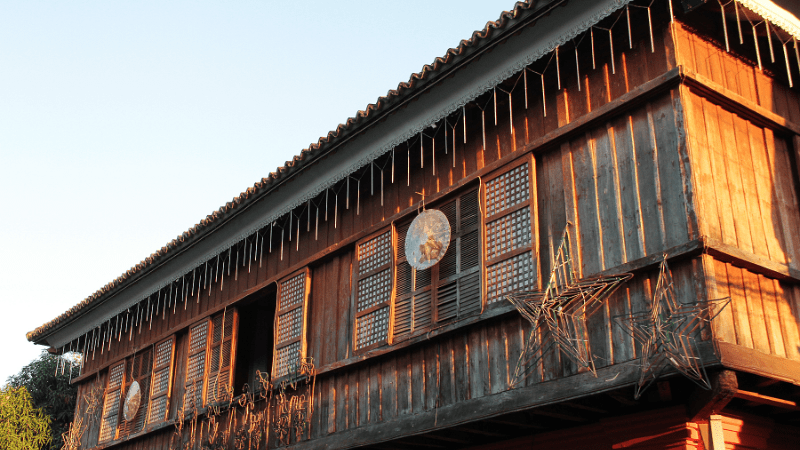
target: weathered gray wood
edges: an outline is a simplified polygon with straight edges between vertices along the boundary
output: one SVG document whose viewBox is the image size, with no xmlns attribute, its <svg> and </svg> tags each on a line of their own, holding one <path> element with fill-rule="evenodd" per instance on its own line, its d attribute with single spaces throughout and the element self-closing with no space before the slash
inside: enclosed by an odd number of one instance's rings
<svg viewBox="0 0 800 450">
<path fill-rule="evenodd" d="M 552 385 L 520 388 L 491 395 L 404 417 L 391 422 L 382 423 L 334 434 L 323 439 L 298 444 L 294 448 L 319 448 L 323 449 L 348 448 L 384 442 L 411 434 L 420 434 L 440 428 L 446 428 L 507 413 L 560 402 L 590 394 L 612 390 L 632 383 L 638 379 L 638 368 L 632 365 L 621 367 L 612 367 L 599 370 L 597 379 L 589 372 L 560 380 Z"/>
</svg>

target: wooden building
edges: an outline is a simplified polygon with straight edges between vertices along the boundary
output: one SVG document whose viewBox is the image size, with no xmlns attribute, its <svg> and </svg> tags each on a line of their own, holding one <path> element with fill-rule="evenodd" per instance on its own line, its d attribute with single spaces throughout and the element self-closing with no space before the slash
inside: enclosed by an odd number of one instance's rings
<svg viewBox="0 0 800 450">
<path fill-rule="evenodd" d="M 59 317 L 29 333 L 28 339 L 58 352 L 81 352 L 79 396 L 72 448 L 156 449 L 267 448 L 518 448 L 787 449 L 800 447 L 800 88 L 800 21 L 768 1 L 533 0 L 521 2 L 453 49 L 160 250 Z M 570 336 L 587 345 L 589 365 L 568 355 L 569 341 L 544 346 L 559 330 L 528 321 L 507 298 L 528 291 L 534 307 L 546 293 L 565 228 L 576 281 L 632 273 Z M 689 339 L 684 360 L 668 352 L 668 339 L 649 350 L 622 325 L 651 315 L 665 286 L 660 266 L 666 256 L 674 293 L 685 313 L 677 323 L 699 322 Z M 416 269 L 405 245 L 409 227 L 422 211 L 442 211 L 451 230 L 443 257 L 433 267 Z M 527 376 L 515 377 L 520 356 L 541 344 Z M 640 381 L 656 355 L 664 369 L 650 387 Z M 693 381 L 680 362 L 700 369 Z"/>
</svg>

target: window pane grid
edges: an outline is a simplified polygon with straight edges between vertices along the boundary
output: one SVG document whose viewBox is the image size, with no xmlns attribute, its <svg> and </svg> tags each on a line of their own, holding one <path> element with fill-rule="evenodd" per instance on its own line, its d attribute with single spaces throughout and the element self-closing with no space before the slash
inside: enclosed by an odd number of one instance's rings
<svg viewBox="0 0 800 450">
<path fill-rule="evenodd" d="M 391 273 L 391 269 L 387 269 L 363 279 L 358 282 L 358 296 L 357 311 L 360 312 L 381 303 L 390 301 L 391 297 L 391 286 L 392 280 Z"/>
<path fill-rule="evenodd" d="M 527 164 L 523 164 L 496 178 L 486 183 L 486 201 L 487 217 L 492 216 L 529 199 L 530 195 L 530 187 Z"/>
<path fill-rule="evenodd" d="M 388 333 L 389 315 L 389 307 L 387 306 L 364 315 L 357 319 L 357 325 L 356 348 L 360 349 L 385 340 Z"/>
<path fill-rule="evenodd" d="M 533 284 L 535 271 L 531 252 L 529 251 L 487 267 L 487 283 L 488 297 L 487 302 L 492 303 L 502 299 L 504 295 L 517 290 L 529 290 L 533 288 Z"/>
<path fill-rule="evenodd" d="M 358 245 L 359 275 L 362 275 L 387 264 L 391 264 L 391 230 L 381 235 L 367 241 Z"/>
<path fill-rule="evenodd" d="M 306 273 L 302 272 L 294 277 L 281 283 L 281 295 L 279 307 L 279 310 L 284 310 L 303 302 L 305 294 L 305 287 Z"/>
</svg>

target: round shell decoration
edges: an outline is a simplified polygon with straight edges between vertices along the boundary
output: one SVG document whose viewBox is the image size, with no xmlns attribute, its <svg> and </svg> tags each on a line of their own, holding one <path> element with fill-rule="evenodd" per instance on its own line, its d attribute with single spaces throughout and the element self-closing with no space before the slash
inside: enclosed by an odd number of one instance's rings
<svg viewBox="0 0 800 450">
<path fill-rule="evenodd" d="M 125 421 L 131 421 L 135 417 L 141 402 L 141 390 L 138 381 L 133 381 L 126 396 L 123 411 L 123 416 Z"/>
<path fill-rule="evenodd" d="M 424 210 L 413 220 L 406 234 L 405 251 L 408 263 L 417 270 L 421 270 L 429 268 L 436 264 L 445 254 L 450 243 L 451 229 L 447 218 L 440 210 Z"/>
</svg>

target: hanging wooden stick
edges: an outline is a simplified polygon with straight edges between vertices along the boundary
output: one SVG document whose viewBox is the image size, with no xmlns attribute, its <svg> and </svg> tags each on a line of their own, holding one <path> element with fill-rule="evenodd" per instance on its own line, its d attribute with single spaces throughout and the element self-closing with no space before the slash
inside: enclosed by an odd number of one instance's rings
<svg viewBox="0 0 800 450">
<path fill-rule="evenodd" d="M 773 46 L 772 37 L 772 33 L 769 26 L 770 22 L 769 21 L 765 19 L 764 21 L 768 40 L 768 44 L 770 52 L 771 62 L 775 63 L 774 49 Z"/>
<path fill-rule="evenodd" d="M 261 237 L 261 244 L 259 248 L 258 241 L 259 243 L 260 230 L 257 230 L 256 237 L 256 257 L 259 261 L 259 268 L 263 267 L 262 266 L 263 255 L 264 237 Z M 259 249 L 260 251 L 260 257 L 259 254 Z M 309 211 L 309 216 L 310 214 L 310 209 Z"/>
<path fill-rule="evenodd" d="M 497 87 L 493 88 L 493 97 L 494 117 L 494 125 L 497 126 L 497 96 L 496 91 L 497 93 Z"/>
<path fill-rule="evenodd" d="M 448 122 L 445 118 L 444 127 L 444 133 L 445 139 L 444 137 L 445 149 L 445 153 L 447 156 L 448 152 L 448 135 L 447 130 Z"/>
<path fill-rule="evenodd" d="M 423 133 L 424 132 L 420 131 L 420 137 L 419 135 L 420 145 L 420 168 L 424 168 L 424 164 L 423 145 Z"/>
<path fill-rule="evenodd" d="M 220 291 L 222 291 L 223 290 L 225 274 L 225 262 L 223 259 L 222 264 L 222 272 L 223 272 L 222 276 L 220 280 Z M 230 267 L 230 259 L 229 257 L 228 266 L 228 276 L 230 275 L 229 271 Z M 230 256 L 231 249 L 228 250 Z"/>
<path fill-rule="evenodd" d="M 319 218 L 319 209 L 318 204 L 316 210 L 315 229 L 315 240 L 318 240 L 318 236 Z"/>
<path fill-rule="evenodd" d="M 452 131 L 452 146 L 453 164 L 454 169 L 456 166 L 456 139 L 455 124 Z M 456 124 L 457 126 L 457 122 L 456 120 Z"/>
<path fill-rule="evenodd" d="M 290 211 L 289 216 L 289 229 L 290 231 L 288 239 L 290 243 L 292 241 L 291 236 L 292 238 L 291 234 L 293 219 L 293 212 Z"/>
<path fill-rule="evenodd" d="M 281 228 L 281 239 L 280 258 L 281 262 L 283 260 L 283 256 L 284 238 L 284 233 L 285 229 L 283 228 Z"/>
<path fill-rule="evenodd" d="M 230 270 L 232 259 L 232 255 L 233 247 L 230 247 L 228 250 L 228 256 L 227 275 L 230 276 Z M 238 248 L 237 250 L 237 259 L 238 257 Z"/>
<path fill-rule="evenodd" d="M 612 74 L 615 74 L 615 68 L 613 38 L 613 34 L 611 29 L 608 30 L 609 35 L 610 49 L 611 54 L 610 54 L 612 70 Z"/>
<path fill-rule="evenodd" d="M 651 53 L 654 53 L 654 40 L 652 23 L 651 12 L 649 5 L 646 9 L 647 9 L 648 22 L 649 28 L 650 37 L 651 49 Z"/>
<path fill-rule="evenodd" d="M 360 215 L 360 178 L 357 183 L 357 215 Z"/>
<path fill-rule="evenodd" d="M 760 72 L 762 69 L 762 65 L 759 46 L 758 45 L 756 26 L 755 24 L 751 24 L 752 26 L 753 36 L 755 47 L 757 59 L 759 70 Z"/>
<path fill-rule="evenodd" d="M 310 210 L 310 200 L 311 199 L 307 200 L 306 213 L 307 211 L 307 232 L 310 232 L 310 215 L 311 217 Z"/>
<path fill-rule="evenodd" d="M 328 213 L 329 193 L 329 189 L 326 189 L 325 196 L 325 202 L 326 206 L 325 211 L 325 220 L 327 223 L 328 219 Z"/>
<path fill-rule="evenodd" d="M 335 195 L 335 199 L 334 216 L 334 226 L 335 230 L 337 228 L 338 216 L 338 191 Z"/>
<path fill-rule="evenodd" d="M 557 89 L 560 90 L 561 88 L 560 66 L 559 55 L 559 49 L 558 45 L 555 49 L 556 68 L 557 70 Z"/>
<path fill-rule="evenodd" d="M 234 277 L 235 281 L 238 281 L 238 272 L 239 264 L 238 266 L 239 258 L 239 251 L 238 244 L 235 244 L 236 248 L 236 259 L 234 272 Z"/>
<path fill-rule="evenodd" d="M 509 114 L 510 120 L 509 125 L 510 129 L 510 133 L 513 137 L 514 133 L 513 120 L 512 97 L 511 92 L 508 92 L 509 106 Z"/>
<path fill-rule="evenodd" d="M 300 227 L 300 221 L 298 217 L 298 220 L 296 234 L 296 251 L 299 251 L 299 245 Z"/>
<path fill-rule="evenodd" d="M 631 26 L 630 9 L 629 5 L 626 5 L 627 26 L 628 26 L 629 47 L 629 49 L 633 49 L 632 40 Z"/>
<path fill-rule="evenodd" d="M 739 42 L 741 46 L 744 43 L 740 17 L 739 14 L 738 1 L 734 0 L 735 13 L 736 17 L 737 25 L 739 36 Z"/>
<path fill-rule="evenodd" d="M 729 40 L 727 30 L 727 22 L 725 12 L 724 5 L 721 0 L 717 0 L 720 6 L 722 19 L 723 31 L 726 49 L 726 52 L 730 52 Z"/>
<path fill-rule="evenodd" d="M 527 72 L 528 70 L 526 66 L 523 70 L 524 91 L 524 101 L 526 111 L 528 108 L 528 91 L 527 76 Z"/>
<path fill-rule="evenodd" d="M 466 120 L 465 105 L 462 105 L 462 116 L 464 128 L 463 129 L 463 143 L 466 144 L 467 142 L 467 131 Z"/>
<path fill-rule="evenodd" d="M 793 81 L 791 73 L 789 58 L 788 53 L 786 46 L 788 43 L 788 41 L 782 45 L 785 59 L 785 63 L 787 74 L 787 76 L 790 89 L 791 88 L 793 87 Z"/>
<path fill-rule="evenodd" d="M 395 164 L 395 149 L 393 146 L 391 154 L 391 183 L 394 184 Z M 349 193 L 348 196 L 349 198 Z"/>
<path fill-rule="evenodd" d="M 436 132 L 432 137 L 432 145 L 431 143 L 432 151 L 432 165 L 431 163 L 432 169 L 432 175 L 435 176 L 436 174 L 435 152 L 435 140 Z"/>
<path fill-rule="evenodd" d="M 592 53 L 591 51 L 592 57 L 592 66 L 593 70 L 596 70 L 595 49 L 593 31 L 593 27 L 590 27 L 590 37 L 591 47 Z"/>
<path fill-rule="evenodd" d="M 578 48 L 576 43 L 574 50 L 575 50 L 576 68 L 577 82 L 577 86 L 579 93 L 581 90 L 581 82 L 579 66 L 579 61 Z"/>
<path fill-rule="evenodd" d="M 269 252 L 271 255 L 272 249 L 273 234 L 274 224 L 275 222 L 273 221 L 270 225 L 270 236 L 269 241 L 270 239 L 269 246 Z M 327 196 L 327 191 L 326 194 Z"/>
<path fill-rule="evenodd" d="M 350 176 L 347 176 L 346 183 L 346 209 L 349 210 L 349 194 L 350 180 Z"/>
<path fill-rule="evenodd" d="M 545 118 L 546 116 L 546 103 L 545 88 L 544 77 L 543 72 L 541 75 L 540 73 L 542 92 L 543 110 L 543 114 Z"/>
<path fill-rule="evenodd" d="M 486 151 L 486 147 L 485 126 L 485 110 L 481 110 L 482 131 L 482 148 L 484 152 Z"/>
<path fill-rule="evenodd" d="M 371 175 L 370 184 L 370 196 L 374 195 L 374 161 L 370 161 L 370 177 Z"/>
<path fill-rule="evenodd" d="M 410 186 L 410 148 L 407 148 L 407 186 Z"/>
<path fill-rule="evenodd" d="M 381 169 L 380 174 L 380 182 L 381 202 L 381 206 L 385 205 L 384 204 L 384 176 L 383 169 Z"/>
</svg>

